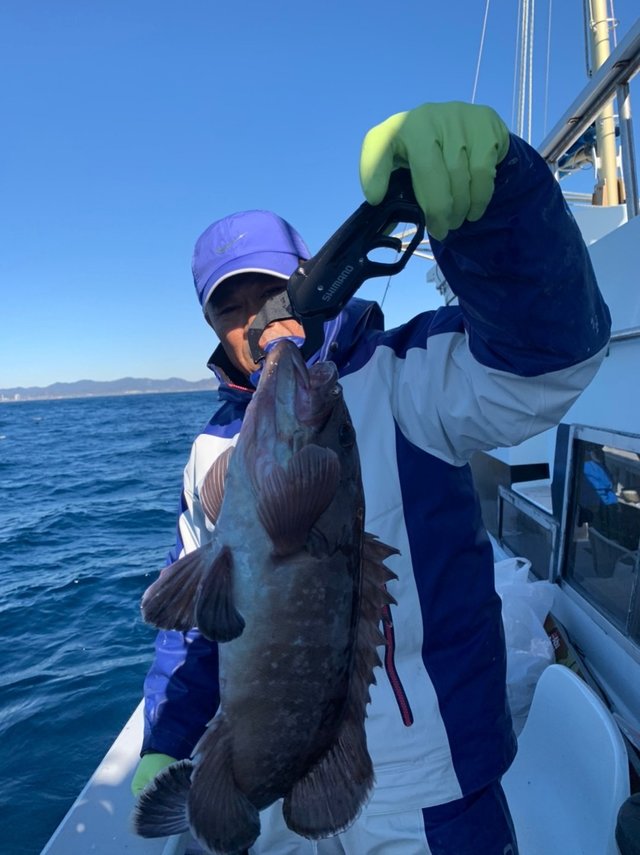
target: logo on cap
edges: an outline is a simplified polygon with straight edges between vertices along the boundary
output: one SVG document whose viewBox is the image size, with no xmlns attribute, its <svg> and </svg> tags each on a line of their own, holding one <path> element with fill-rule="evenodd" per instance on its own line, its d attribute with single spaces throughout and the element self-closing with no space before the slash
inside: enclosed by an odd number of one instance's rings
<svg viewBox="0 0 640 855">
<path fill-rule="evenodd" d="M 216 254 L 223 254 L 227 252 L 230 248 L 240 240 L 246 236 L 246 233 L 243 233 L 238 236 L 227 243 L 219 247 L 216 247 L 215 250 Z"/>
</svg>

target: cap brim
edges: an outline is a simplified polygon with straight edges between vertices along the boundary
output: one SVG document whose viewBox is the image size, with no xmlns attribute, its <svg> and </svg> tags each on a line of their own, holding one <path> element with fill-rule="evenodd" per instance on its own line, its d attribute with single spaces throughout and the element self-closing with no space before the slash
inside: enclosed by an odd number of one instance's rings
<svg viewBox="0 0 640 855">
<path fill-rule="evenodd" d="M 270 275 L 284 279 L 288 279 L 298 267 L 299 258 L 290 253 L 274 252 L 261 252 L 250 254 L 234 259 L 217 270 L 215 276 L 211 283 L 207 283 L 204 289 L 203 311 L 216 288 L 223 282 L 233 276 L 245 273 L 256 273 Z"/>
</svg>

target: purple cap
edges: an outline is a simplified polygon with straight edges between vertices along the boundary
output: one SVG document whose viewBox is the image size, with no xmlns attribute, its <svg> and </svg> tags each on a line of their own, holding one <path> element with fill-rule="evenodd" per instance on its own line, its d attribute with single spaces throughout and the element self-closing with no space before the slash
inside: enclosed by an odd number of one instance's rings
<svg viewBox="0 0 640 855">
<path fill-rule="evenodd" d="M 277 215 L 269 211 L 253 210 L 233 214 L 211 224 L 196 241 L 192 262 L 192 270 L 197 294 L 203 309 L 216 287 L 229 277 L 244 272 L 264 273 L 287 279 L 297 268 L 300 258 L 308 259 L 310 255 L 308 248 L 300 236 L 291 225 Z"/>
</svg>

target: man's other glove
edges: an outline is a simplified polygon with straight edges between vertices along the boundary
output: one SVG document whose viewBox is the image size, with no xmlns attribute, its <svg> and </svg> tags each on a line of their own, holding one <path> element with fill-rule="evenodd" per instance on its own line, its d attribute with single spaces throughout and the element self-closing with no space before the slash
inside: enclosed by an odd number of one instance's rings
<svg viewBox="0 0 640 855">
<path fill-rule="evenodd" d="M 391 170 L 400 167 L 410 167 L 415 196 L 425 215 L 428 232 L 439 240 L 445 239 L 448 231 L 460 227 L 465 220 L 476 221 L 483 215 L 493 194 L 496 166 L 505 157 L 509 147 L 509 131 L 496 112 L 489 107 L 456 102 L 443 103 L 427 103 L 407 112 L 395 114 L 368 132 L 362 146 L 360 162 L 360 178 L 365 197 L 370 204 L 378 204 L 386 194 Z"/>
<path fill-rule="evenodd" d="M 174 758 L 165 754 L 157 753 L 148 753 L 141 758 L 131 783 L 131 791 L 136 798 L 149 782 L 163 769 L 173 763 L 177 762 Z"/>
</svg>

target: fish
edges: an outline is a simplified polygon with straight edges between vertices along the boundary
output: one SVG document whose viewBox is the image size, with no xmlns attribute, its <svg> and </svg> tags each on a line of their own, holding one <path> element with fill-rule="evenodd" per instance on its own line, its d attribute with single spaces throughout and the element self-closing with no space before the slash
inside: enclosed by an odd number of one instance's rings
<svg viewBox="0 0 640 855">
<path fill-rule="evenodd" d="M 373 791 L 374 773 L 366 742 L 365 719 L 376 668 L 382 665 L 377 648 L 386 643 L 380 627 L 385 608 L 395 602 L 386 585 L 397 577 L 384 562 L 399 551 L 364 531 L 365 505 L 356 436 L 333 362 L 318 362 L 308 369 L 295 343 L 280 339 L 267 355 L 259 382 L 245 415 L 237 444 L 214 462 L 198 491 L 206 514 L 215 524 L 211 540 L 165 569 L 142 597 L 143 620 L 159 628 L 186 631 L 197 625 L 202 634 L 219 645 L 220 707 L 189 758 L 163 769 L 140 795 L 133 814 L 133 831 L 146 838 L 190 831 L 208 852 L 233 855 L 246 851 L 260 835 L 260 812 L 281 798 L 285 823 L 295 833 L 313 841 L 339 833 L 353 823 Z"/>
</svg>

